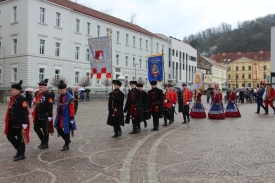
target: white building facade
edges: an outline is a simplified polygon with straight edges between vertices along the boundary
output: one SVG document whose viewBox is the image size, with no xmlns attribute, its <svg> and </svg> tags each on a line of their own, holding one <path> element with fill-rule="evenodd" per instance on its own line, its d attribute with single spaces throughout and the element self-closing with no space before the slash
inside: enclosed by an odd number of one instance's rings
<svg viewBox="0 0 275 183">
<path fill-rule="evenodd" d="M 138 26 L 99 12 L 69 1 L 61 2 L 57 0 L 7 0 L 0 3 L 0 38 L 1 46 L 0 65 L 1 73 L 0 90 L 9 89 L 11 84 L 23 80 L 23 87 L 30 87 L 37 88 L 37 82 L 48 77 L 49 80 L 60 77 L 65 77 L 69 87 L 79 86 L 80 78 L 89 77 L 91 72 L 89 54 L 88 39 L 94 37 L 110 36 L 110 30 L 112 30 L 112 43 L 113 79 L 123 75 L 128 81 L 142 79 L 145 83 L 145 88 L 149 89 L 149 84 L 147 70 L 148 55 L 158 53 L 163 49 L 166 56 L 165 63 L 168 67 L 168 44 L 165 40 Z M 105 91 L 105 86 L 93 76 L 91 88 L 92 92 L 99 91 Z M 123 22 L 128 27 L 118 24 L 113 22 Z M 94 12 L 99 17 L 91 16 Z"/>
<path fill-rule="evenodd" d="M 157 34 L 167 40 L 169 44 L 168 47 L 168 67 L 165 68 L 168 75 L 168 82 L 172 83 L 179 87 L 181 87 L 183 82 L 187 84 L 193 88 L 193 74 L 197 72 L 197 50 L 195 49 L 191 46 L 178 39 L 172 37 L 168 37 L 164 35 L 160 34 Z"/>
<path fill-rule="evenodd" d="M 271 82 L 273 87 L 275 87 L 275 27 L 274 25 L 271 29 Z"/>
</svg>

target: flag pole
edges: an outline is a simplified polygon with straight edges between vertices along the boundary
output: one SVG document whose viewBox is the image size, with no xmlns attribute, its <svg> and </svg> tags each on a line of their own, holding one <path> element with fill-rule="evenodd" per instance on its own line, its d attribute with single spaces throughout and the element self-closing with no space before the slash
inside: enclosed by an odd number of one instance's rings
<svg viewBox="0 0 275 183">
<path fill-rule="evenodd" d="M 109 31 L 110 33 L 110 47 L 111 47 L 110 51 L 110 55 L 111 69 L 111 80 L 112 92 L 113 90 L 113 83 L 112 85 L 113 81 L 113 70 L 112 55 L 112 30 L 111 27 Z"/>
<path fill-rule="evenodd" d="M 162 62 L 163 72 L 164 86 L 162 87 L 165 87 L 165 74 L 164 63 L 163 50 L 162 48 Z"/>
</svg>

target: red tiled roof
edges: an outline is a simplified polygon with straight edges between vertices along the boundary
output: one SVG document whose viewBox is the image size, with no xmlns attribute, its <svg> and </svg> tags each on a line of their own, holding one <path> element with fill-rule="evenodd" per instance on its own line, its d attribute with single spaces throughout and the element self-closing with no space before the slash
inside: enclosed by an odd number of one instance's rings
<svg viewBox="0 0 275 183">
<path fill-rule="evenodd" d="M 257 52 L 253 52 L 241 53 L 242 52 L 236 53 L 231 53 L 213 54 L 210 58 L 218 62 L 224 62 L 225 58 L 228 62 L 229 58 L 231 63 L 232 62 L 240 58 L 244 57 L 248 58 L 252 60 L 258 60 L 256 61 L 265 60 L 270 60 L 270 51 L 261 51 Z"/>
<path fill-rule="evenodd" d="M 66 7 L 75 11 L 81 13 L 106 21 L 123 27 L 148 35 L 156 38 L 164 40 L 160 37 L 144 29 L 139 26 L 123 20 L 109 15 L 98 11 L 87 7 L 77 3 L 67 0 L 47 0 L 50 2 Z"/>
<path fill-rule="evenodd" d="M 213 59 L 202 56 L 202 58 L 203 58 L 211 64 L 213 65 L 211 66 L 216 66 L 222 68 L 226 69 L 224 68 L 226 67 L 224 67 L 218 63 L 214 60 Z"/>
</svg>

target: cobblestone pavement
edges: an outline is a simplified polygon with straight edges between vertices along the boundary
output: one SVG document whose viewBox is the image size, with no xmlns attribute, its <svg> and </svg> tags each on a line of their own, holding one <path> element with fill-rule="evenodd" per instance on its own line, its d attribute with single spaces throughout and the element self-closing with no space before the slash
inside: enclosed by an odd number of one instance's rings
<svg viewBox="0 0 275 183">
<path fill-rule="evenodd" d="M 63 152 L 59 151 L 63 145 L 63 140 L 56 135 L 50 137 L 49 149 L 40 151 L 37 147 L 40 142 L 32 128 L 31 133 L 31 140 L 26 149 L 26 160 L 14 163 L 13 158 L 15 151 L 4 135 L 0 135 L 0 183 L 7 182 L 37 182 L 42 183 L 61 182 L 120 183 L 147 183 L 216 182 L 275 182 L 275 115 L 270 111 L 269 115 L 255 115 L 256 104 L 243 104 L 239 107 L 242 114 L 242 118 L 228 118 L 224 120 L 192 119 L 189 125 L 182 124 L 182 114 L 177 114 L 175 123 L 167 127 L 162 127 L 163 120 L 160 120 L 160 131 L 151 133 L 152 120 L 149 120 L 147 129 L 142 128 L 141 134 L 129 135 L 132 125 L 127 125 L 122 128 L 124 134 L 117 139 L 110 138 L 113 134 L 113 128 L 106 125 L 107 111 L 107 101 L 93 101 L 89 103 L 80 103 L 78 112 L 76 117 L 78 129 L 72 139 L 69 151 Z M 3 132 L 6 105 L 0 105 L 1 123 L 0 127 Z M 209 104 L 205 104 L 205 108 L 209 108 Z"/>
</svg>

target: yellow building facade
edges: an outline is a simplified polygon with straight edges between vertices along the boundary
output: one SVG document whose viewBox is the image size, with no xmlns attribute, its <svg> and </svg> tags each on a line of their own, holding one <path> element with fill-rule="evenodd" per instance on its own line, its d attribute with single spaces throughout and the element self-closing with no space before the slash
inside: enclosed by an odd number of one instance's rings
<svg viewBox="0 0 275 183">
<path fill-rule="evenodd" d="M 234 87 L 233 86 L 237 88 L 242 87 L 249 87 L 256 88 L 258 87 L 260 82 L 263 81 L 266 83 L 270 82 L 270 60 L 263 60 L 257 61 L 244 57 L 242 57 L 232 62 L 231 61 L 229 65 L 226 65 L 222 64 L 228 68 L 227 76 L 228 86 L 228 88 Z"/>
</svg>

